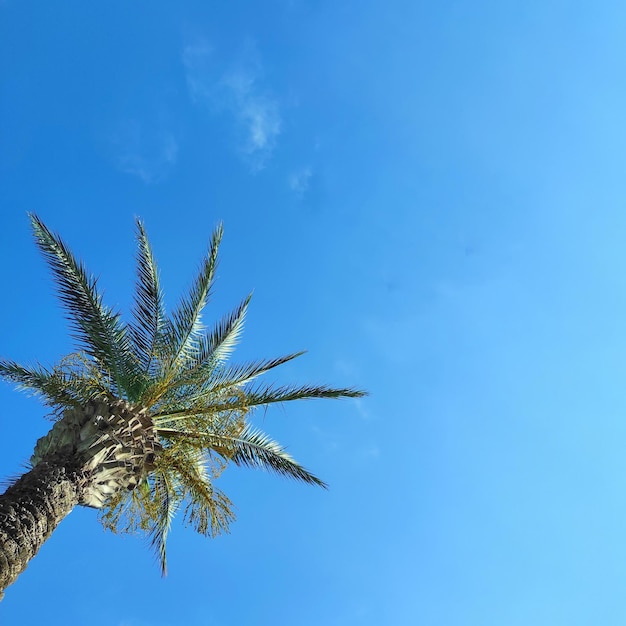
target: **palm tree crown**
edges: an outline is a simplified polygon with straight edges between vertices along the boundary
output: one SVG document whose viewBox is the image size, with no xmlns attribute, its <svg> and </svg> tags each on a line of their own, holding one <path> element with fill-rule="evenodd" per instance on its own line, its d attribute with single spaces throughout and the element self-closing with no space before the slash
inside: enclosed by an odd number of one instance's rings
<svg viewBox="0 0 626 626">
<path fill-rule="evenodd" d="M 55 367 L 25 366 L 0 358 L 0 376 L 36 393 L 52 408 L 57 420 L 50 432 L 38 442 L 30 462 L 34 467 L 50 454 L 70 453 L 78 458 L 86 479 L 81 504 L 99 508 L 104 526 L 115 531 L 146 531 L 166 573 L 165 541 L 174 515 L 179 509 L 198 532 L 211 537 L 227 530 L 233 518 L 230 500 L 214 486 L 214 480 L 230 461 L 240 466 L 257 467 L 324 488 L 326 484 L 300 465 L 276 442 L 248 422 L 256 408 L 299 399 L 359 397 L 365 393 L 356 389 L 306 385 L 282 386 L 258 382 L 259 376 L 303 354 L 299 353 L 235 366 L 227 362 L 241 334 L 250 296 L 209 331 L 202 324 L 202 314 L 213 284 L 222 229 L 219 225 L 210 239 L 209 249 L 192 286 L 171 315 L 166 314 L 156 263 L 142 222 L 137 220 L 137 277 L 132 320 L 126 324 L 118 313 L 104 304 L 96 281 L 56 233 L 52 233 L 36 215 L 30 215 L 36 243 L 52 269 L 61 301 L 78 344 L 78 351 L 62 359 Z"/>
</svg>

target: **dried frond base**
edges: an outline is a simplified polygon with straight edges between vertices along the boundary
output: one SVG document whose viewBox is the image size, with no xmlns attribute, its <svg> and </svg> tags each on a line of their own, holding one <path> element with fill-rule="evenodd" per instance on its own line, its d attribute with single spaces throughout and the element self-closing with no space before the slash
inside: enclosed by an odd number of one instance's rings
<svg viewBox="0 0 626 626">
<path fill-rule="evenodd" d="M 151 419 L 144 409 L 139 409 L 122 400 L 91 400 L 82 408 L 67 408 L 62 417 L 53 427 L 47 435 L 38 441 L 31 462 L 34 467 L 50 454 L 76 455 L 81 461 L 82 469 L 87 479 L 80 501 L 81 505 L 100 508 L 117 492 L 133 490 L 139 482 L 154 466 L 155 459 L 160 448 Z"/>
</svg>

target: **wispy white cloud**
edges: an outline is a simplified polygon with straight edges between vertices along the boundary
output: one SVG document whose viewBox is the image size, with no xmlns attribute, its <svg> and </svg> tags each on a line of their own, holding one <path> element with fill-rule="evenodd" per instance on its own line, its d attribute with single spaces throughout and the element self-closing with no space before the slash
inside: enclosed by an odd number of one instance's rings
<svg viewBox="0 0 626 626">
<path fill-rule="evenodd" d="M 117 167 L 124 172 L 138 177 L 146 184 L 158 182 L 167 176 L 177 161 L 179 145 L 174 134 L 159 124 L 152 124 L 144 121 L 128 120 L 119 125 L 112 137 L 113 152 Z"/>
<path fill-rule="evenodd" d="M 242 60 L 223 72 L 216 71 L 217 64 L 212 47 L 207 42 L 201 41 L 186 46 L 183 53 L 183 60 L 190 97 L 195 104 L 204 107 L 213 114 L 226 113 L 231 117 L 237 137 L 235 146 L 254 172 L 264 168 L 274 149 L 282 128 L 282 121 L 278 102 L 262 82 L 262 67 L 259 56 L 254 48 L 248 48 Z"/>
</svg>

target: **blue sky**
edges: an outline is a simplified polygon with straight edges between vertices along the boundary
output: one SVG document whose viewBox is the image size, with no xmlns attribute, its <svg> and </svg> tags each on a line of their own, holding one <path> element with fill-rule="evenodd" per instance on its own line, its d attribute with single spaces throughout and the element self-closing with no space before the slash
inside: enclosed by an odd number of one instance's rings
<svg viewBox="0 0 626 626">
<path fill-rule="evenodd" d="M 486 626 L 624 624 L 626 575 L 626 171 L 626 10 L 614 2 L 453 2 L 304 0 L 63 3 L 0 1 L 0 294 L 0 353 L 18 360 L 51 363 L 73 348 L 45 266 L 31 241 L 26 212 L 36 211 L 100 277 L 109 303 L 127 310 L 132 294 L 135 214 L 144 218 L 159 261 L 170 306 L 188 284 L 218 220 L 226 227 L 216 294 L 207 314 L 217 319 L 254 289 L 247 330 L 235 359 L 270 357 L 306 347 L 310 353 L 276 373 L 279 380 L 360 386 L 372 393 L 366 400 L 292 405 L 260 415 L 257 422 L 331 485 L 328 493 L 233 467 L 220 480 L 239 513 L 231 534 L 209 542 L 176 523 L 169 545 L 170 574 L 164 580 L 142 539 L 104 534 L 92 510 L 76 510 L 65 520 L 0 605 L 1 623 L 109 626 L 231 626 L 244 624 Z M 50 426 L 37 402 L 3 385 L 0 389 L 0 475 L 14 475 Z"/>
</svg>

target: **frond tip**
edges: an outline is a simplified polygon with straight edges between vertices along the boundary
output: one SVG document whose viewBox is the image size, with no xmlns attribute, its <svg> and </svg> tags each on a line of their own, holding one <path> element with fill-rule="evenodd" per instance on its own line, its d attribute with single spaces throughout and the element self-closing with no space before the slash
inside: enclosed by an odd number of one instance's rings
<svg viewBox="0 0 626 626">
<path fill-rule="evenodd" d="M 295 480 L 322 487 L 327 489 L 327 484 L 315 476 L 298 463 L 275 441 L 258 429 L 248 426 L 236 437 L 219 437 L 224 444 L 228 456 L 236 465 L 254 468 L 261 468 Z"/>
</svg>

